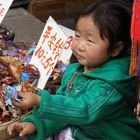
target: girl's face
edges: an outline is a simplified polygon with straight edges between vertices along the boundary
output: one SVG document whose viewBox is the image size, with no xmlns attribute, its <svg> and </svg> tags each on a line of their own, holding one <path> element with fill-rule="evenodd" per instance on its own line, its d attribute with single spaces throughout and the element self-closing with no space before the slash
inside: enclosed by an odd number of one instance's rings
<svg viewBox="0 0 140 140">
<path fill-rule="evenodd" d="M 74 54 L 77 58 L 80 64 L 85 65 L 83 66 L 95 68 L 98 67 L 110 58 L 111 56 L 110 52 L 108 51 L 109 47 L 109 42 L 106 38 L 103 40 L 101 39 L 99 30 L 95 24 L 90 16 L 85 16 L 87 17 L 80 17 L 77 23 L 75 35 L 72 45 L 72 50 Z"/>
</svg>

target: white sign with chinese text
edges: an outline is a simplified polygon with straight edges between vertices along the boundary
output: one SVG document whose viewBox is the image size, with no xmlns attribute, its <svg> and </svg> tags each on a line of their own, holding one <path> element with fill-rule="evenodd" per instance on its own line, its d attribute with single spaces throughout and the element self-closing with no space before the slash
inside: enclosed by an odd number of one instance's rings
<svg viewBox="0 0 140 140">
<path fill-rule="evenodd" d="M 14 0 L 0 0 L 0 23 L 1 23 L 5 16 L 13 1 Z"/>
<path fill-rule="evenodd" d="M 52 71 L 54 68 L 61 53 L 63 46 L 65 43 L 67 39 L 67 37 L 63 32 L 58 25 L 53 19 L 52 17 L 49 17 L 43 31 L 36 48 L 34 53 L 30 62 L 30 64 L 34 64 L 38 69 L 40 72 L 40 77 L 38 83 L 37 88 L 41 89 L 45 89 L 44 88 L 48 79 L 52 72 Z"/>
</svg>

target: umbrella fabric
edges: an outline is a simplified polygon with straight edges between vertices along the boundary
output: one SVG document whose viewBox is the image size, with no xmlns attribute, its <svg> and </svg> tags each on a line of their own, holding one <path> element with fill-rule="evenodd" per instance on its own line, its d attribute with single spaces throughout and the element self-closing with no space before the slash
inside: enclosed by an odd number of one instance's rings
<svg viewBox="0 0 140 140">
<path fill-rule="evenodd" d="M 132 15 L 131 28 L 131 36 L 132 40 L 131 51 L 131 57 L 130 70 L 130 74 L 136 74 L 134 75 L 139 76 L 140 74 L 140 0 L 134 0 L 133 7 Z"/>
</svg>

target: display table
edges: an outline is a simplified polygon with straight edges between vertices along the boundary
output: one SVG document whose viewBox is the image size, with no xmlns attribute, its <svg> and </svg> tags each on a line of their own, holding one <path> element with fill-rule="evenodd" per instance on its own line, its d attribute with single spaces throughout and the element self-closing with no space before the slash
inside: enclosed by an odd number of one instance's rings
<svg viewBox="0 0 140 140">
<path fill-rule="evenodd" d="M 14 41 L 17 42 L 33 43 L 34 41 L 38 41 L 40 37 L 43 30 L 45 24 L 40 21 L 40 20 L 28 13 L 25 9 L 21 8 L 12 8 L 14 9 L 10 9 L 6 15 L 2 23 L 3 24 L 14 30 L 15 34 L 15 38 Z"/>
</svg>

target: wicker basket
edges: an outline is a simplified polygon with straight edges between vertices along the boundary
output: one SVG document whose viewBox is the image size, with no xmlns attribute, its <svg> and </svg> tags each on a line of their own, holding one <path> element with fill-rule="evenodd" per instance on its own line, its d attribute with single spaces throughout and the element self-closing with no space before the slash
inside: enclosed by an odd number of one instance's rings
<svg viewBox="0 0 140 140">
<path fill-rule="evenodd" d="M 21 117 L 11 121 L 9 121 L 5 123 L 0 124 L 0 140 L 7 140 L 5 139 L 9 140 L 7 139 L 12 138 L 16 136 L 18 134 L 15 133 L 11 136 L 8 135 L 7 130 L 7 126 L 12 123 L 16 121 L 19 121 L 24 117 L 32 113 L 32 111 L 30 111 Z"/>
</svg>

